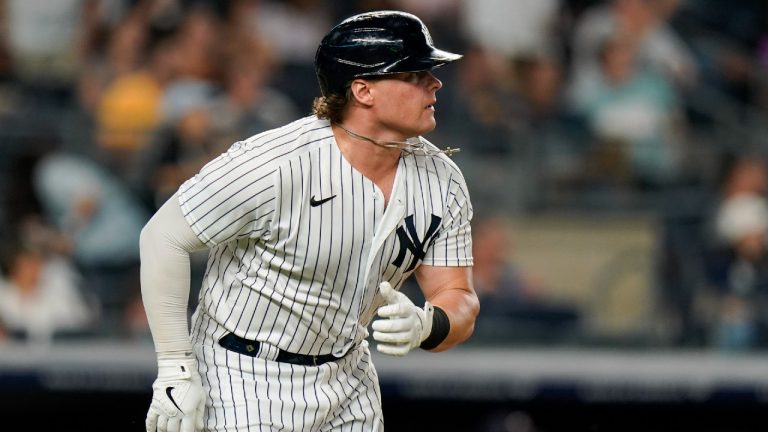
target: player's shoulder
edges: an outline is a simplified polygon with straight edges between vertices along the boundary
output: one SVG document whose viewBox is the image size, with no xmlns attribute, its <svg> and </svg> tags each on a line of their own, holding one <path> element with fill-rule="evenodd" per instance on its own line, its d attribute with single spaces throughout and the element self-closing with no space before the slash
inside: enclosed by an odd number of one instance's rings
<svg viewBox="0 0 768 432">
<path fill-rule="evenodd" d="M 265 153 L 294 154 L 302 149 L 308 150 L 314 146 L 327 141 L 333 136 L 328 120 L 319 119 L 314 114 L 296 120 L 285 125 L 259 133 L 237 143 L 244 151 Z"/>
<path fill-rule="evenodd" d="M 449 156 L 444 153 L 438 153 L 430 156 L 412 155 L 418 166 L 423 167 L 429 171 L 434 171 L 440 176 L 454 176 L 463 177 L 461 170 L 457 164 Z M 434 152 L 441 150 L 437 146 L 422 136 L 418 138 L 423 142 L 424 146 Z"/>
</svg>

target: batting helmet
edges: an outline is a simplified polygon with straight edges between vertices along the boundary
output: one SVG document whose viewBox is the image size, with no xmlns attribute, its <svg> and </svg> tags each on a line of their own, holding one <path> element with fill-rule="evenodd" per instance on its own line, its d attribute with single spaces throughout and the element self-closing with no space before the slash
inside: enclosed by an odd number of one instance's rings
<svg viewBox="0 0 768 432">
<path fill-rule="evenodd" d="M 333 28 L 322 40 L 316 53 L 315 67 L 322 94 L 326 96 L 333 94 L 343 94 L 349 82 L 358 77 L 383 75 L 404 72 L 413 72 L 429 70 L 458 59 L 463 56 L 435 48 L 428 29 L 418 17 L 408 13 L 397 11 L 377 11 L 356 15 L 346 19 Z"/>
</svg>

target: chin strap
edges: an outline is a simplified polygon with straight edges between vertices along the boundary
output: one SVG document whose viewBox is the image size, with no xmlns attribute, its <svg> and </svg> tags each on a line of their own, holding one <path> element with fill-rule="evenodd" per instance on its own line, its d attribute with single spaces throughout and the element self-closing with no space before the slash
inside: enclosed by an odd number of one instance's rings
<svg viewBox="0 0 768 432">
<path fill-rule="evenodd" d="M 459 148 L 454 148 L 448 147 L 443 150 L 436 148 L 428 147 L 425 142 L 419 137 L 413 137 L 409 138 L 405 141 L 382 141 L 361 135 L 351 131 L 338 123 L 334 123 L 340 128 L 354 138 L 361 140 L 370 142 L 378 146 L 388 148 L 396 148 L 415 155 L 432 156 L 443 153 L 450 157 L 461 150 Z"/>
</svg>

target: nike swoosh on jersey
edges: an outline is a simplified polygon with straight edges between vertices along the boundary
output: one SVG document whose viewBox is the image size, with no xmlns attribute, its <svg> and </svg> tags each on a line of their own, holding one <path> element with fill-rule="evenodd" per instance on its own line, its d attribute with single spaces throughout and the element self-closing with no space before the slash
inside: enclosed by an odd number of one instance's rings
<svg viewBox="0 0 768 432">
<path fill-rule="evenodd" d="M 173 397 L 171 391 L 175 388 L 171 386 L 168 387 L 166 387 L 166 393 L 168 397 L 176 408 L 183 414 L 183 411 L 175 401 Z"/>
<path fill-rule="evenodd" d="M 321 200 L 316 200 L 314 194 L 310 199 L 310 204 L 313 208 L 314 207 L 318 206 L 336 197 L 336 195 L 333 195 L 327 198 L 319 199 Z"/>
</svg>

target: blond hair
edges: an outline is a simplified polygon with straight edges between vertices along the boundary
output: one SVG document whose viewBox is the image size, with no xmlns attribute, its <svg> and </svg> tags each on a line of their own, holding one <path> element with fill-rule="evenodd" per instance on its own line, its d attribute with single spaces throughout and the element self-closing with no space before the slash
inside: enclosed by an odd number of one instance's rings
<svg viewBox="0 0 768 432">
<path fill-rule="evenodd" d="M 330 120 L 331 123 L 342 123 L 343 115 L 351 98 L 351 92 L 348 87 L 344 95 L 334 93 L 324 96 L 316 97 L 313 102 L 312 111 L 318 118 Z"/>
</svg>

